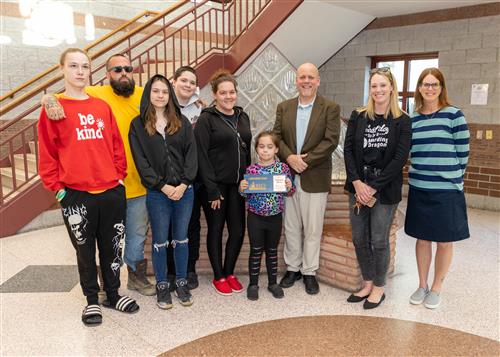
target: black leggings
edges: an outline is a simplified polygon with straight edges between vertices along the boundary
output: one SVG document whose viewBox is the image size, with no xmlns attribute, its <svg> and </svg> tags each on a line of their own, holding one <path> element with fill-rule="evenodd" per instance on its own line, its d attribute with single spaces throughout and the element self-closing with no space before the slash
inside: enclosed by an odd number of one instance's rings
<svg viewBox="0 0 500 357">
<path fill-rule="evenodd" d="M 266 254 L 266 265 L 269 285 L 277 284 L 278 256 L 277 251 L 282 229 L 282 213 L 272 216 L 260 216 L 248 211 L 247 221 L 248 219 L 248 231 L 250 242 L 249 269 L 250 285 L 257 285 L 260 272 L 261 258 L 264 250 Z"/>
<path fill-rule="evenodd" d="M 210 261 L 214 274 L 214 278 L 218 280 L 234 273 L 234 269 L 243 243 L 245 228 L 245 203 L 244 198 L 238 193 L 238 184 L 218 184 L 218 188 L 224 198 L 221 202 L 221 207 L 215 210 L 211 208 L 206 191 L 203 187 L 200 191 L 200 200 L 205 212 L 206 216 L 208 232 L 207 233 L 207 249 Z M 222 261 L 222 243 L 223 231 L 225 223 L 227 224 L 228 236 L 225 248 L 225 254 L 224 265 Z"/>
</svg>

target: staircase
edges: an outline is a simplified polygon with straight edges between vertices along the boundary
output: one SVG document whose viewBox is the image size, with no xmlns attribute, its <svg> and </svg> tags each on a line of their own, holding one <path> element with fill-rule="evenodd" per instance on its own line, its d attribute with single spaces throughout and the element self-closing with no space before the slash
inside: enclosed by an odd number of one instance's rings
<svg viewBox="0 0 500 357">
<path fill-rule="evenodd" d="M 170 78 L 178 67 L 189 64 L 197 69 L 200 87 L 204 86 L 213 72 L 222 67 L 234 72 L 300 4 L 303 0 L 242 0 L 196 1 L 182 0 L 160 13 L 145 11 L 102 38 L 85 48 L 92 59 L 92 69 L 90 81 L 91 85 L 103 85 L 106 78 L 105 61 L 111 54 L 126 53 L 135 69 L 134 77 L 138 85 L 144 85 L 151 76 L 158 73 Z M 13 234 L 43 211 L 55 205 L 54 194 L 45 190 L 38 176 L 37 123 L 40 111 L 39 100 L 44 93 L 58 93 L 64 91 L 62 78 L 56 65 L 0 98 L 0 194 L 0 238 Z"/>
</svg>

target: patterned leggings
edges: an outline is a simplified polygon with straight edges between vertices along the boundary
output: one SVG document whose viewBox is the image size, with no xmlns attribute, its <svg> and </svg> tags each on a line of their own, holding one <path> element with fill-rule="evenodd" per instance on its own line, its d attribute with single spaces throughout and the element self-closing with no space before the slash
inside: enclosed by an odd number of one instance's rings
<svg viewBox="0 0 500 357">
<path fill-rule="evenodd" d="M 250 242 L 249 271 L 250 281 L 250 285 L 257 285 L 260 272 L 261 258 L 264 250 L 266 254 L 266 265 L 269 285 L 276 284 L 277 280 L 278 260 L 277 248 L 279 243 L 282 229 L 282 214 L 271 216 L 260 216 L 248 211 L 247 223 Z"/>
</svg>

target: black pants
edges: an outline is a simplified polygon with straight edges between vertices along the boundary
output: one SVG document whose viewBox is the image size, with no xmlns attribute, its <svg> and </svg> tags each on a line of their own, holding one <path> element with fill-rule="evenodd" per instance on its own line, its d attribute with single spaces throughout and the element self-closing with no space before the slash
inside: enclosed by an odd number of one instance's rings
<svg viewBox="0 0 500 357">
<path fill-rule="evenodd" d="M 188 228 L 188 234 L 187 232 L 189 254 L 187 272 L 196 272 L 196 263 L 199 258 L 200 240 L 200 232 L 201 228 L 200 221 L 201 213 L 200 190 L 201 186 L 195 183 L 194 188 L 194 197 L 193 208 Z M 173 275 L 174 277 L 176 273 L 172 247 L 169 243 L 167 250 L 167 256 L 168 276 Z M 171 242 L 172 238 L 172 224 L 170 228 L 168 241 Z"/>
<path fill-rule="evenodd" d="M 99 289 L 95 256 L 97 243 L 99 251 L 99 262 L 102 270 L 104 289 L 110 299 L 117 296 L 120 285 L 120 268 L 123 263 L 121 258 L 123 240 L 125 233 L 126 201 L 124 187 L 120 185 L 114 188 L 98 194 L 93 194 L 83 191 L 68 189 L 66 195 L 61 203 L 63 218 L 72 243 L 76 251 L 77 262 L 82 290 L 89 303 L 97 303 Z"/>
<path fill-rule="evenodd" d="M 234 273 L 234 269 L 243 243 L 245 228 L 245 201 L 238 191 L 238 184 L 219 184 L 218 186 L 221 193 L 224 198 L 221 202 L 221 208 L 213 210 L 210 205 L 206 191 L 203 187 L 200 192 L 200 200 L 206 216 L 208 229 L 207 236 L 207 249 L 209 257 L 214 274 L 214 278 L 218 280 Z M 222 253 L 222 238 L 225 222 L 227 225 L 228 233 L 228 237 L 225 248 L 225 258 L 223 264 Z"/>
<path fill-rule="evenodd" d="M 260 216 L 253 213 L 249 212 L 247 217 L 248 221 L 248 231 L 250 243 L 249 268 L 250 285 L 257 285 L 260 272 L 261 258 L 264 250 L 266 254 L 266 265 L 269 285 L 277 284 L 278 256 L 277 251 L 282 229 L 282 214 L 271 216 Z"/>
</svg>

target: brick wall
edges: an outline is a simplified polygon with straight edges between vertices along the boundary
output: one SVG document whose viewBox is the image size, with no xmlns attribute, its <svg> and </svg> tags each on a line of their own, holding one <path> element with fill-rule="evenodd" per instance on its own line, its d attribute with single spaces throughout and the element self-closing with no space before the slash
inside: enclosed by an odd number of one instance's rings
<svg viewBox="0 0 500 357">
<path fill-rule="evenodd" d="M 432 14 L 421 20 L 428 22 L 404 26 L 365 29 L 360 33 L 320 68 L 321 80 L 320 92 L 338 102 L 342 109 L 342 116 L 348 118 L 353 109 L 364 104 L 367 94 L 367 78 L 372 56 L 435 52 L 439 52 L 439 66 L 444 73 L 447 80 L 449 96 L 453 104 L 462 109 L 469 124 L 471 135 L 471 152 L 468 171 L 466 175 L 465 190 L 469 206 L 487 209 L 500 210 L 499 189 L 499 177 L 500 167 L 498 163 L 500 139 L 500 18 L 497 10 L 493 9 L 494 16 L 475 17 L 474 7 L 469 7 L 470 16 L 465 12 L 459 20 L 432 22 Z M 475 83 L 489 83 L 488 105 L 470 105 L 471 85 Z M 492 139 L 485 138 L 488 130 L 493 134 Z M 416 23 L 411 21 L 399 21 L 399 23 Z M 437 20 L 447 16 L 435 16 Z M 412 20 L 415 16 L 405 17 Z M 449 10 L 454 14 L 458 11 Z"/>
<path fill-rule="evenodd" d="M 348 195 L 344 193 L 343 184 L 332 184 L 331 190 L 327 200 L 322 241 L 321 240 L 320 264 L 317 274 L 318 280 L 327 284 L 335 286 L 351 292 L 358 291 L 362 284 L 362 278 L 352 241 L 349 219 L 349 210 Z M 200 256 L 196 267 L 197 273 L 213 274 L 206 248 L 206 223 L 203 213 L 201 219 Z M 248 259 L 250 247 L 247 233 L 235 269 L 236 274 L 248 274 Z M 393 273 L 396 251 L 396 233 L 399 221 L 396 214 L 390 233 L 390 260 L 388 273 Z M 278 269 L 281 274 L 287 270 L 283 257 L 283 251 L 285 236 L 282 235 L 278 249 Z M 151 259 L 151 237 L 149 233 L 145 247 L 145 256 L 148 260 L 148 274 L 154 276 Z M 264 257 L 261 263 L 261 273 L 266 272 Z M 223 237 L 223 247 L 227 238 L 226 230 Z"/>
</svg>

